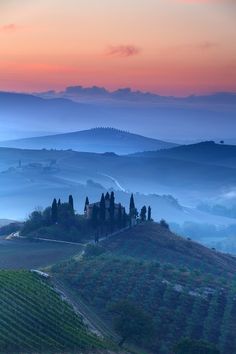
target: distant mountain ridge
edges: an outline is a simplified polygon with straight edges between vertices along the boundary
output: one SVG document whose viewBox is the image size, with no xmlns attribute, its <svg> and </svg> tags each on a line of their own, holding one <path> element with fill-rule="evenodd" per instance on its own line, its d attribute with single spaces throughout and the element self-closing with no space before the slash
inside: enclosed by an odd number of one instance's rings
<svg viewBox="0 0 236 354">
<path fill-rule="evenodd" d="M 159 137 L 163 140 L 176 142 L 185 140 L 194 141 L 201 139 L 215 139 L 220 137 L 225 140 L 234 138 L 236 106 L 234 103 L 236 95 L 232 93 L 218 94 L 207 96 L 190 96 L 186 98 L 167 97 L 155 95 L 150 99 L 150 94 L 136 92 L 126 89 L 118 91 L 119 99 L 97 99 L 95 94 L 95 99 L 73 99 L 63 94 L 39 94 L 35 95 L 6 92 L 0 92 L 0 141 L 40 135 L 50 134 L 89 129 L 98 126 L 112 126 L 118 129 L 133 131 L 138 134 L 154 137 Z"/>
<path fill-rule="evenodd" d="M 39 93 L 32 93 L 35 95 L 41 97 L 53 98 L 54 97 L 62 97 L 67 98 L 78 101 L 83 99 L 90 100 L 94 99 L 99 100 L 103 99 L 132 101 L 130 102 L 139 101 L 156 103 L 165 102 L 177 102 L 196 103 L 219 104 L 236 104 L 236 92 L 216 92 L 211 94 L 201 95 L 190 95 L 185 97 L 165 96 L 153 92 L 137 90 L 133 90 L 129 87 L 120 88 L 110 92 L 107 88 L 97 86 L 85 87 L 81 85 L 76 86 L 72 86 L 66 87 L 64 91 L 57 92 L 53 90 L 48 91 Z"/>
<path fill-rule="evenodd" d="M 177 144 L 172 143 L 150 138 L 120 130 L 112 128 L 96 128 L 92 129 L 61 134 L 36 137 L 22 139 L 10 141 L 0 142 L 0 146 L 5 147 L 9 147 L 29 149 L 53 149 L 64 150 L 71 149 L 76 151 L 97 152 L 101 153 L 112 152 L 119 154 L 126 154 L 139 151 L 155 150 L 166 149 L 177 146 Z"/>
<path fill-rule="evenodd" d="M 153 158 L 168 158 L 194 162 L 199 163 L 204 163 L 236 168 L 236 146 L 232 145 L 224 144 L 224 142 L 218 143 L 213 142 L 215 141 L 205 141 L 200 143 L 185 145 L 181 145 L 167 150 L 143 152 L 134 154 L 134 156 L 140 157 Z"/>
</svg>

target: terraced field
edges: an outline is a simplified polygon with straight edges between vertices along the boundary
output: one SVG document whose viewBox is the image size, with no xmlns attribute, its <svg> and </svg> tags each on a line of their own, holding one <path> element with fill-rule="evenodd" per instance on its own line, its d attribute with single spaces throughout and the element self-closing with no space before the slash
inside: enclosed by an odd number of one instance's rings
<svg viewBox="0 0 236 354">
<path fill-rule="evenodd" d="M 97 337 L 89 333 L 83 323 L 80 317 L 76 315 L 72 308 L 58 296 L 49 285 L 37 275 L 26 271 L 8 271 L 0 270 L 0 353 L 7 353 L 11 354 L 20 353 L 86 353 L 94 353 L 98 350 L 105 351 L 108 345 Z"/>
</svg>

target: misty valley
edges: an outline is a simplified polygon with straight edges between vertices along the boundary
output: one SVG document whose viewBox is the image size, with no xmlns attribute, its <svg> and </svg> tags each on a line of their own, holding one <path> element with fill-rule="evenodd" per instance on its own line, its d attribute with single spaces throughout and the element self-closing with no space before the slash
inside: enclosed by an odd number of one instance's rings
<svg viewBox="0 0 236 354">
<path fill-rule="evenodd" d="M 235 305 L 235 289 L 233 283 L 236 265 L 236 215 L 235 211 L 236 201 L 235 187 L 236 181 L 236 146 L 222 142 L 207 141 L 184 145 L 156 140 L 113 128 L 97 128 L 88 130 L 36 138 L 21 139 L 0 143 L 0 195 L 1 199 L 0 258 L 0 281 L 5 290 L 0 296 L 2 304 L 7 303 L 7 307 L 2 307 L 3 318 L 0 323 L 4 330 L 0 343 L 3 353 L 33 352 L 72 352 L 111 353 L 161 353 L 194 353 L 201 349 L 203 353 L 233 353 L 236 349 L 236 343 L 233 337 Z M 20 335 L 6 331 L 4 319 L 15 328 L 16 318 L 8 312 L 14 306 L 25 326 Z M 42 305 L 33 295 L 36 287 L 50 303 Z M 30 330 L 33 323 L 44 330 L 47 338 Z M 44 306 L 50 306 L 56 312 L 49 317 L 43 311 Z M 66 316 L 60 324 L 57 319 L 61 311 L 69 311 Z M 6 295 L 17 291 L 16 300 Z M 70 321 L 71 330 L 66 330 L 66 320 Z M 22 307 L 22 299 L 30 302 Z"/>
<path fill-rule="evenodd" d="M 28 149 L 17 148 L 22 144 L 21 140 L 14 142 L 15 148 L 0 148 L 0 175 L 1 185 L 0 190 L 2 202 L 0 209 L 2 219 L 11 219 L 19 221 L 23 221 L 33 209 L 46 207 L 54 197 L 60 197 L 64 201 L 70 193 L 74 196 L 75 208 L 81 214 L 85 197 L 90 196 L 91 201 L 96 201 L 102 192 L 115 190 L 120 202 L 127 207 L 130 194 L 134 192 L 138 210 L 145 204 L 152 205 L 152 211 L 154 220 L 166 219 L 176 233 L 193 239 L 226 252 L 235 253 L 234 237 L 236 226 L 234 209 L 236 204 L 235 184 L 236 178 L 235 168 L 236 158 L 236 147 L 209 141 L 190 145 L 179 146 L 145 152 L 139 152 L 143 147 L 142 137 L 118 130 L 107 128 L 100 128 L 92 130 L 74 133 L 73 141 L 77 138 L 77 151 L 80 146 L 80 136 L 87 137 L 87 145 L 102 146 L 109 151 L 111 139 L 116 147 L 122 145 L 124 150 L 127 144 L 129 149 L 137 149 L 136 153 L 122 155 L 112 152 L 97 153 L 76 151 L 71 149 L 63 150 L 64 143 L 70 144 L 71 134 L 47 137 L 46 141 L 52 146 L 56 136 L 57 142 L 57 148 L 35 150 L 34 145 L 34 138 L 26 140 L 29 145 Z M 40 138 L 42 145 L 45 138 Z M 59 141 L 62 147 L 58 148 Z"/>
</svg>

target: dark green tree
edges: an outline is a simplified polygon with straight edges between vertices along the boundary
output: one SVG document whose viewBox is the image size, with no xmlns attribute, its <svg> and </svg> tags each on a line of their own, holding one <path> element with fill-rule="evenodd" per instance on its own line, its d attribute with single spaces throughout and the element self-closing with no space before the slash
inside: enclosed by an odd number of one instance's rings
<svg viewBox="0 0 236 354">
<path fill-rule="evenodd" d="M 108 191 L 105 196 L 105 200 L 110 200 L 110 196 Z"/>
<path fill-rule="evenodd" d="M 69 195 L 69 199 L 68 202 L 71 209 L 74 214 L 74 205 L 73 196 L 71 195 Z"/>
<path fill-rule="evenodd" d="M 137 211 L 135 205 L 133 193 L 131 195 L 129 209 L 129 214 L 130 218 L 136 217 Z"/>
<path fill-rule="evenodd" d="M 122 211 L 122 207 L 120 203 L 119 202 L 118 210 L 117 221 L 117 225 L 119 229 L 121 229 L 123 225 L 122 224 L 123 222 L 122 217 L 123 219 Z"/>
<path fill-rule="evenodd" d="M 122 227 L 125 228 L 127 226 L 128 216 L 125 210 L 124 211 L 122 217 Z"/>
<path fill-rule="evenodd" d="M 51 209 L 51 215 L 52 221 L 54 224 L 58 222 L 58 209 L 57 200 L 54 198 Z"/>
<path fill-rule="evenodd" d="M 75 214 L 71 207 L 72 206 L 68 203 L 62 203 L 59 209 L 58 210 L 58 224 L 59 224 L 64 227 L 64 228 L 69 229 L 75 224 Z"/>
<path fill-rule="evenodd" d="M 116 331 L 120 334 L 121 338 L 119 345 L 121 346 L 128 340 L 134 341 L 143 342 L 151 337 L 153 333 L 153 326 L 152 319 L 145 313 L 140 309 L 128 301 L 121 301 L 111 306 L 111 311 L 114 317 L 114 327 Z"/>
<path fill-rule="evenodd" d="M 169 226 L 167 222 L 163 219 L 160 220 L 160 225 L 164 228 L 169 229 Z"/>
<path fill-rule="evenodd" d="M 104 194 L 103 192 L 101 197 L 99 211 L 100 216 L 99 214 L 100 219 L 102 226 L 105 222 L 106 218 L 106 210 L 105 199 Z"/>
<path fill-rule="evenodd" d="M 151 221 L 152 219 L 151 212 L 151 208 L 149 205 L 148 210 L 148 221 Z"/>
<path fill-rule="evenodd" d="M 215 346 L 210 343 L 203 341 L 194 340 L 187 338 L 186 339 L 182 339 L 174 348 L 174 354 L 220 354 L 220 352 Z"/>
<path fill-rule="evenodd" d="M 58 204 L 58 209 L 61 205 L 61 199 L 59 197 Z"/>
<path fill-rule="evenodd" d="M 109 212 L 110 220 L 111 232 L 112 232 L 114 228 L 114 224 L 115 208 L 115 196 L 113 190 L 111 193 L 110 199 L 110 203 Z"/>
<path fill-rule="evenodd" d="M 52 215 L 51 211 L 51 207 L 48 207 L 44 209 L 42 213 L 42 222 L 43 226 L 51 226 L 52 224 L 52 220 L 51 213 Z"/>
<path fill-rule="evenodd" d="M 140 213 L 140 217 L 142 222 L 146 221 L 146 216 L 147 210 L 146 206 L 143 206 Z"/>
<path fill-rule="evenodd" d="M 92 209 L 91 222 L 93 228 L 96 229 L 98 227 L 99 217 L 99 208 L 94 204 Z"/>
<path fill-rule="evenodd" d="M 38 229 L 39 228 L 43 226 L 43 216 L 41 211 L 34 210 L 29 216 L 28 220 L 24 223 L 23 228 L 21 232 L 22 235 L 26 235 L 33 231 Z M 51 221 L 52 223 L 52 218 Z"/>
<path fill-rule="evenodd" d="M 84 212 L 85 214 L 87 210 L 87 206 L 89 205 L 89 199 L 90 198 L 86 197 L 84 208 Z"/>
</svg>

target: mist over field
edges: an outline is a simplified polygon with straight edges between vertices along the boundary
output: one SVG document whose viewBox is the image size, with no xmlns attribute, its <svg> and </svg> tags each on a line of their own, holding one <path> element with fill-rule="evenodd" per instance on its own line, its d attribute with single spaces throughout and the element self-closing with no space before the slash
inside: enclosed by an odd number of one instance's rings
<svg viewBox="0 0 236 354">
<path fill-rule="evenodd" d="M 71 192 L 75 199 L 75 208 L 79 213 L 83 213 L 84 201 L 87 195 L 91 201 L 97 201 L 102 192 L 114 190 L 120 202 L 128 208 L 130 194 L 134 192 L 138 210 L 145 204 L 152 205 L 152 213 L 154 220 L 166 219 L 176 232 L 186 237 L 191 237 L 205 244 L 234 253 L 235 247 L 232 239 L 236 229 L 236 215 L 234 211 L 236 203 L 235 187 L 236 183 L 236 147 L 228 144 L 224 141 L 202 141 L 199 134 L 199 141 L 192 144 L 184 145 L 174 143 L 169 139 L 165 141 L 113 128 L 95 128 L 68 133 L 54 134 L 26 138 L 4 141 L 0 143 L 1 168 L 0 179 L 0 190 L 2 201 L 0 208 L 2 218 L 17 220 L 23 220 L 35 209 L 45 208 L 55 196 L 65 201 Z M 34 105 L 39 100 L 40 106 L 45 100 L 47 105 L 52 100 L 54 106 L 54 99 L 39 99 L 33 96 L 8 94 L 14 101 L 17 96 L 18 104 L 27 111 L 24 101 L 32 100 L 35 113 L 40 114 Z M 56 120 L 64 126 L 68 126 L 65 121 L 58 119 L 58 115 L 53 114 L 52 120 Z M 24 128 L 23 120 L 29 118 L 18 116 Z M 43 115 L 39 121 L 43 122 Z M 71 105 L 70 101 L 65 103 Z"/>
</svg>

